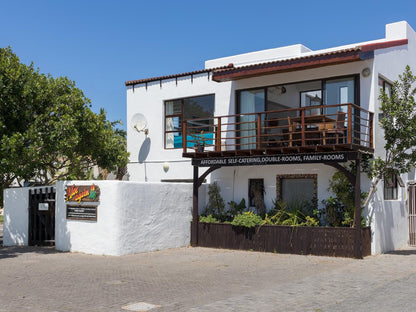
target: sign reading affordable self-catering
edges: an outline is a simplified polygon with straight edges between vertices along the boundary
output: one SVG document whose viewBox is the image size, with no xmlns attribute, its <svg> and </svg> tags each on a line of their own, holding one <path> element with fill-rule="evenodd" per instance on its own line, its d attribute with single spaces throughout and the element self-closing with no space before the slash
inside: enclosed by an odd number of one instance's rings
<svg viewBox="0 0 416 312">
<path fill-rule="evenodd" d="M 100 188 L 93 184 L 91 185 L 68 185 L 66 186 L 66 190 L 65 201 L 68 202 L 98 202 L 99 200 L 100 192 Z"/>
<path fill-rule="evenodd" d="M 291 164 L 323 163 L 334 162 L 348 162 L 348 153 L 344 152 L 337 152 L 335 153 L 326 153 L 304 154 L 295 154 L 273 155 L 249 156 L 239 156 L 231 157 L 192 159 L 192 165 L 200 167 L 223 166 L 241 166 L 264 165 Z"/>
</svg>

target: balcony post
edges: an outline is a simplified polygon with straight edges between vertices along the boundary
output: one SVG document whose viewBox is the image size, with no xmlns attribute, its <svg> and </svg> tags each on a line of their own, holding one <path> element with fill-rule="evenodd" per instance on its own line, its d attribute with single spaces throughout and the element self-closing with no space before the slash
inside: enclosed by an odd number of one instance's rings
<svg viewBox="0 0 416 312">
<path fill-rule="evenodd" d="M 185 120 L 182 124 L 182 141 L 183 149 L 183 153 L 186 153 L 187 151 L 187 131 L 186 122 Z"/>
<path fill-rule="evenodd" d="M 352 144 L 352 105 L 350 104 L 348 104 L 348 140 L 347 144 L 348 143 Z"/>
<path fill-rule="evenodd" d="M 301 112 L 301 146 L 305 146 L 306 145 L 305 142 L 305 109 L 302 109 Z M 296 129 L 295 130 L 296 132 Z"/>
<path fill-rule="evenodd" d="M 216 136 L 216 140 L 215 151 L 221 151 L 221 117 L 218 117 L 217 120 Z"/>
<path fill-rule="evenodd" d="M 259 112 L 257 115 L 257 149 L 261 149 L 261 115 Z"/>
</svg>

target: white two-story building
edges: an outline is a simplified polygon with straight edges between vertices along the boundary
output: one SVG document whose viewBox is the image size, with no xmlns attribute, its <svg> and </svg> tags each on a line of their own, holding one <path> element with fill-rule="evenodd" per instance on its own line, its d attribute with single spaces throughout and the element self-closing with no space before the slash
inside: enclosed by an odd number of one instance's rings
<svg viewBox="0 0 416 312">
<path fill-rule="evenodd" d="M 256 183 L 264 186 L 264 201 L 269 210 L 274 199 L 289 201 L 297 198 L 314 199 L 318 207 L 329 197 L 328 188 L 329 182 L 338 165 L 361 159 L 362 154 L 384 156 L 383 132 L 379 125 L 379 88 L 388 90 L 407 65 L 416 69 L 416 33 L 405 21 L 386 25 L 385 38 L 315 51 L 299 44 L 205 61 L 205 68 L 197 71 L 131 81 L 127 81 L 127 143 L 130 156 L 128 171 L 130 181 L 163 182 L 191 182 L 205 171 L 194 171 L 199 167 L 212 168 L 209 175 L 203 177 L 207 183 L 218 182 L 225 202 L 245 200 L 250 205 L 254 204 L 250 189 Z M 407 187 L 401 187 L 396 178 L 388 179 L 389 183 L 379 183 L 376 193 L 364 214 L 372 229 L 372 254 L 407 246 L 409 242 L 409 222 L 407 184 L 415 179 L 413 171 L 401 177 Z M 362 171 L 359 185 L 363 192 L 371 187 L 366 175 Z"/>
</svg>

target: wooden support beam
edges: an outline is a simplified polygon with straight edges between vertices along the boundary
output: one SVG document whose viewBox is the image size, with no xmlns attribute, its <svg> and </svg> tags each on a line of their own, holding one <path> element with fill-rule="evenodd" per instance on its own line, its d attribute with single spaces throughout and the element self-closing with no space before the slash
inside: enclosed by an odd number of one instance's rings
<svg viewBox="0 0 416 312">
<path fill-rule="evenodd" d="M 221 167 L 219 166 L 210 167 L 199 177 L 198 167 L 193 165 L 193 206 L 192 212 L 191 235 L 191 246 L 198 246 L 198 223 L 199 225 L 198 210 L 199 210 L 198 203 L 199 198 L 198 194 L 199 188 L 202 184 L 206 177 L 212 172 Z"/>
<path fill-rule="evenodd" d="M 362 250 L 362 242 L 361 219 L 361 191 L 360 174 L 360 170 L 361 154 L 359 153 L 357 158 L 355 162 L 355 183 L 353 184 L 355 197 L 354 204 L 355 202 L 354 219 L 355 234 L 354 241 L 354 257 L 358 259 L 363 259 Z"/>
<path fill-rule="evenodd" d="M 191 234 L 191 246 L 195 247 L 196 246 L 198 245 L 198 225 L 199 221 L 198 218 L 198 192 L 199 188 L 198 181 L 198 167 L 194 165 L 193 172 L 193 208 L 192 213 Z"/>
</svg>

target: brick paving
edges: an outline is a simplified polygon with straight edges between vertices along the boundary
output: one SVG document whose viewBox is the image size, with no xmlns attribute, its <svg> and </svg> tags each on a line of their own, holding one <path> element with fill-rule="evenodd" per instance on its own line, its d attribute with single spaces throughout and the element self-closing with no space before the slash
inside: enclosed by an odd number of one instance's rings
<svg viewBox="0 0 416 312">
<path fill-rule="evenodd" d="M 319 311 L 416 311 L 416 249 L 410 249 L 388 254 L 368 257 L 363 260 L 309 256 L 303 256 L 241 251 L 220 250 L 204 248 L 182 248 L 117 257 L 57 252 L 52 248 L 24 247 L 0 247 L 0 311 L 125 311 L 122 306 L 142 302 L 161 306 L 148 311 L 156 312 L 169 311 Z"/>
</svg>

